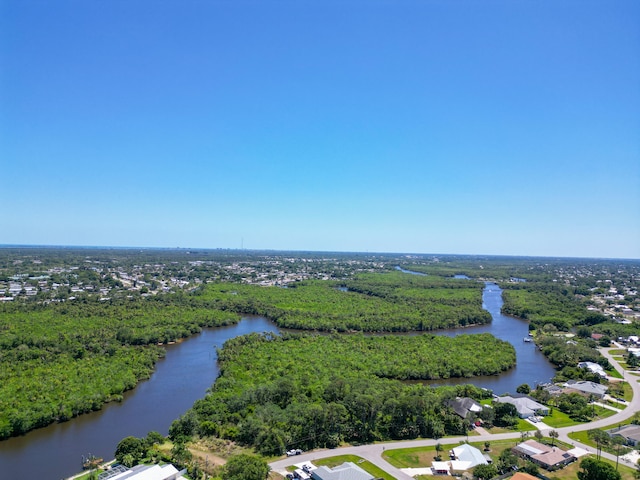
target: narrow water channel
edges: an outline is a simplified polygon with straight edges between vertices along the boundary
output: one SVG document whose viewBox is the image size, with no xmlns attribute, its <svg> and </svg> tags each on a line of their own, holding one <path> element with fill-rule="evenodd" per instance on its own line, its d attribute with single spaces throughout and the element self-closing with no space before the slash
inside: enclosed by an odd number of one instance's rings
<svg viewBox="0 0 640 480">
<path fill-rule="evenodd" d="M 502 295 L 502 290 L 496 283 L 486 282 L 483 292 L 483 308 L 491 314 L 492 318 L 491 324 L 461 329 L 455 329 L 440 331 L 434 333 L 452 336 L 467 333 L 481 333 L 488 332 L 500 339 L 507 341 L 513 345 L 516 351 L 516 366 L 508 371 L 499 375 L 478 377 L 471 379 L 460 378 L 429 382 L 433 385 L 447 385 L 471 383 L 478 386 L 492 390 L 498 395 L 509 392 L 514 393 L 519 385 L 526 383 L 533 387 L 540 383 L 549 382 L 555 374 L 555 368 L 537 348 L 533 342 L 525 342 L 524 338 L 528 338 L 528 321 L 504 315 L 500 312 L 503 304 Z"/>
<path fill-rule="evenodd" d="M 150 379 L 142 382 L 134 389 L 126 393 L 122 402 L 106 404 L 102 410 L 77 417 L 67 422 L 56 424 L 29 432 L 25 435 L 0 442 L 0 478 L 15 479 L 48 479 L 55 480 L 65 478 L 81 470 L 82 457 L 90 454 L 107 459 L 112 459 L 119 440 L 127 436 L 145 437 L 149 431 L 157 431 L 166 436 L 170 423 L 190 408 L 196 400 L 203 397 L 218 375 L 216 348 L 221 346 L 227 339 L 253 332 L 278 332 L 277 326 L 263 317 L 245 317 L 237 325 L 208 329 L 177 344 L 168 346 L 165 358 L 159 360 Z"/>
<path fill-rule="evenodd" d="M 167 347 L 167 356 L 156 363 L 156 368 L 150 379 L 141 383 L 133 390 L 125 394 L 122 402 L 107 404 L 100 411 L 82 415 L 67 422 L 53 425 L 33 431 L 23 436 L 0 441 L 0 477 L 13 479 L 34 478 L 57 480 L 68 477 L 81 469 L 82 457 L 90 454 L 107 459 L 113 458 L 117 443 L 126 436 L 144 437 L 150 431 L 157 431 L 166 436 L 171 422 L 190 408 L 197 399 L 202 398 L 218 376 L 217 358 L 215 349 L 231 338 L 253 332 L 279 332 L 278 327 L 263 317 L 244 317 L 238 325 L 203 330 L 201 334 L 189 338 L 178 344 Z M 493 317 L 492 324 L 462 329 L 433 332 L 453 336 L 465 333 L 477 333 L 488 332 L 515 345 L 517 356 L 517 366 L 498 376 L 478 377 L 471 379 L 453 379 L 428 383 L 443 384 L 472 383 L 492 390 L 496 393 L 513 392 L 518 385 L 526 382 L 532 386 L 538 383 L 549 381 L 555 373 L 553 367 L 532 343 L 522 342 L 528 333 L 528 322 L 502 315 L 500 311 L 502 304 L 502 291 L 495 283 L 487 283 L 483 292 L 483 306 Z"/>
</svg>

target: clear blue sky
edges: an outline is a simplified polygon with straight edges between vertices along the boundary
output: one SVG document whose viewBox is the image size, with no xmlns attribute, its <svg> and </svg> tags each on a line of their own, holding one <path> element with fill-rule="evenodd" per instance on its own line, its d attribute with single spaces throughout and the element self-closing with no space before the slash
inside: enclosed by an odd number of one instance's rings
<svg viewBox="0 0 640 480">
<path fill-rule="evenodd" d="M 1 0 L 0 9 L 0 243 L 319 250 L 640 258 L 640 2 L 633 0 L 484 0 L 337 0 L 247 1 L 181 0 Z"/>
</svg>

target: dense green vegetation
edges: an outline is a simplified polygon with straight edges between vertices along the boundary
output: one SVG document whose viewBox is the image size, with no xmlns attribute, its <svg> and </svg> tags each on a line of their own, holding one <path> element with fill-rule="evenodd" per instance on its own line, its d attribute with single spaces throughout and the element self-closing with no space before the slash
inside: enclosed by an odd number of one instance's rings
<svg viewBox="0 0 640 480">
<path fill-rule="evenodd" d="M 94 301 L 85 303 L 64 302 L 47 305 L 1 305 L 0 317 L 0 439 L 16 435 L 53 422 L 67 420 L 81 413 L 99 409 L 105 402 L 121 399 L 123 392 L 134 387 L 140 379 L 148 378 L 157 359 L 164 354 L 164 350 L 155 344 L 178 340 L 200 331 L 202 327 L 223 325 L 237 322 L 239 318 L 236 314 L 208 309 L 189 303 L 189 299 L 177 295 L 157 298 L 141 299 L 116 303 Z"/>
<path fill-rule="evenodd" d="M 391 332 L 426 331 L 442 328 L 450 328 L 491 322 L 490 314 L 482 308 L 482 286 L 480 282 L 410 275 L 397 272 L 381 274 L 360 274 L 351 279 L 337 282 L 323 281 L 309 281 L 291 285 L 287 288 L 267 287 L 222 283 L 208 285 L 199 292 L 199 298 L 216 308 L 266 316 L 282 327 L 288 328 L 343 332 L 348 331 Z"/>
<path fill-rule="evenodd" d="M 558 330 L 567 331 L 576 325 L 594 325 L 606 321 L 606 317 L 598 313 L 589 312 L 584 304 L 576 298 L 572 291 L 551 285 L 547 285 L 520 283 L 522 284 L 508 284 L 502 294 L 504 302 L 502 310 L 505 314 L 513 315 L 530 321 L 530 329 L 540 328 L 546 324 L 553 324 Z"/>
<path fill-rule="evenodd" d="M 227 341 L 220 352 L 221 374 L 209 394 L 172 425 L 170 432 L 172 439 L 197 434 L 204 436 L 214 435 L 254 447 L 262 454 L 282 454 L 287 447 L 310 448 L 318 446 L 337 446 L 341 441 L 360 442 L 393 438 L 440 437 L 446 434 L 464 434 L 468 425 L 443 404 L 444 399 L 460 394 L 481 398 L 489 393 L 469 385 L 435 389 L 424 385 L 398 381 L 408 379 L 424 379 L 498 373 L 515 364 L 515 354 L 512 346 L 487 334 L 458 336 L 453 338 L 428 335 L 412 336 L 391 336 L 335 335 L 331 336 L 287 335 L 282 337 L 252 334 Z"/>
</svg>

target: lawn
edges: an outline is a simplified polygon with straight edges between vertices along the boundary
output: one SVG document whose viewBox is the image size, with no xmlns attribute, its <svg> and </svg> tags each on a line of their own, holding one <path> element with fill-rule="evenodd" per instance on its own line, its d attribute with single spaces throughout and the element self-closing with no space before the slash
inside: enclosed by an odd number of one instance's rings
<svg viewBox="0 0 640 480">
<path fill-rule="evenodd" d="M 399 468 L 413 468 L 430 466 L 436 454 L 435 449 L 431 447 L 420 447 L 385 451 L 383 457 L 391 464 Z M 580 469 L 580 460 L 560 470 L 549 472 L 540 468 L 540 473 L 553 480 L 575 480 Z M 520 439 L 511 439 L 490 442 L 490 449 L 488 453 L 495 463 L 503 451 L 516 445 Z M 619 464 L 618 468 L 623 480 L 634 480 L 634 469 Z M 593 445 L 587 436 L 586 432 L 570 433 L 570 437 L 583 443 Z M 572 445 L 555 440 L 555 445 L 566 450 L 571 449 Z M 470 442 L 471 445 L 483 451 L 485 447 L 484 442 Z M 427 476 L 417 476 L 417 480 L 428 480 L 434 478 Z M 453 445 L 443 445 L 445 454 Z M 544 437 L 543 442 L 549 444 L 552 440 L 548 437 Z M 604 460 L 615 466 L 615 461 Z"/>
<path fill-rule="evenodd" d="M 355 464 L 372 475 L 376 478 L 381 478 L 385 480 L 395 480 L 393 476 L 390 475 L 375 465 L 368 461 L 361 458 L 361 457 L 354 455 L 341 455 L 337 456 L 314 460 L 313 464 L 317 466 L 325 466 L 332 468 L 342 464 L 345 462 L 351 462 Z"/>
<path fill-rule="evenodd" d="M 523 419 L 519 419 L 518 423 L 515 428 L 493 427 L 487 430 L 490 434 L 505 433 L 511 433 L 515 431 L 534 431 L 538 429 L 535 426 Z"/>
<path fill-rule="evenodd" d="M 383 453 L 383 458 L 392 465 L 398 468 L 412 468 L 427 467 L 431 466 L 431 462 L 435 459 L 436 453 L 434 445 L 426 447 L 419 447 L 400 449 L 388 450 Z M 514 447 L 521 439 L 510 439 L 490 442 L 490 451 L 488 453 L 495 462 L 503 450 Z M 448 459 L 448 451 L 462 443 L 454 443 L 452 444 L 443 444 L 443 449 L 440 456 Z M 483 451 L 485 447 L 484 442 L 469 442 L 469 444 Z"/>
<path fill-rule="evenodd" d="M 627 355 L 627 350 L 625 349 L 611 349 L 613 350 L 609 350 L 609 354 L 613 356 Z"/>
<path fill-rule="evenodd" d="M 581 423 L 571 419 L 566 413 L 565 413 L 556 408 L 553 408 L 550 415 L 544 417 L 543 422 L 553 428 L 558 428 L 570 426 L 575 425 Z"/>
<path fill-rule="evenodd" d="M 577 473 L 581 470 L 579 465 L 581 460 L 573 463 L 561 470 L 553 472 L 548 472 L 541 469 L 540 473 L 553 480 L 574 480 L 578 478 Z M 622 480 L 634 480 L 634 469 L 619 464 L 618 470 L 622 477 Z M 601 459 L 611 464 L 615 467 L 615 461 L 610 461 L 606 459 Z"/>
<path fill-rule="evenodd" d="M 622 374 L 615 369 L 610 369 L 612 370 L 606 370 L 606 372 L 610 377 L 617 378 L 623 378 Z"/>
<path fill-rule="evenodd" d="M 426 467 L 430 466 L 436 455 L 435 446 L 429 446 L 425 447 L 420 447 L 386 450 L 383 454 L 383 458 L 392 465 L 398 468 L 411 468 Z M 443 452 L 445 453 L 456 444 L 443 445 Z"/>
</svg>

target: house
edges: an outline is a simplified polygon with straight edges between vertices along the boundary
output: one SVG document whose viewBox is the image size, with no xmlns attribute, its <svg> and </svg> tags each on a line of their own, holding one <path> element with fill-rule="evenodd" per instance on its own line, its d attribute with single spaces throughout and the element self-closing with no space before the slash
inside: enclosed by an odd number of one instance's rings
<svg viewBox="0 0 640 480">
<path fill-rule="evenodd" d="M 563 388 L 557 385 L 551 383 L 547 383 L 545 384 L 541 384 L 542 389 L 549 393 L 552 396 L 557 396 L 563 393 Z"/>
<path fill-rule="evenodd" d="M 549 414 L 549 408 L 528 397 L 520 397 L 516 398 L 509 396 L 503 396 L 501 397 L 494 397 L 494 401 L 501 403 L 509 403 L 515 406 L 519 417 L 525 419 L 537 415 L 545 416 Z"/>
<path fill-rule="evenodd" d="M 450 475 L 452 470 L 459 472 L 469 470 L 480 464 L 486 464 L 490 463 L 480 450 L 468 444 L 462 444 L 450 450 L 450 455 L 451 459 L 448 461 L 433 461 L 431 465 L 431 471 L 433 475 Z"/>
<path fill-rule="evenodd" d="M 346 462 L 341 465 L 331 469 L 325 466 L 320 466 L 311 472 L 311 478 L 315 480 L 374 480 L 373 476 L 351 462 Z"/>
<path fill-rule="evenodd" d="M 129 469 L 121 465 L 112 470 L 110 470 L 99 475 L 98 480 L 177 480 L 186 479 L 182 475 L 186 473 L 186 469 L 179 472 L 172 464 L 167 464 L 162 466 L 158 465 L 137 465 Z"/>
<path fill-rule="evenodd" d="M 487 464 L 489 463 L 483 454 L 480 450 L 468 444 L 463 444 L 456 447 L 451 450 L 451 456 L 454 458 L 449 462 L 453 471 L 462 471 L 471 469 L 480 464 Z"/>
<path fill-rule="evenodd" d="M 521 472 L 516 472 L 511 478 L 511 480 L 539 480 L 538 477 L 533 476 L 527 473 Z"/>
<path fill-rule="evenodd" d="M 450 469 L 451 467 L 449 462 L 435 461 L 432 462 L 431 470 L 433 475 L 450 475 Z"/>
<path fill-rule="evenodd" d="M 547 470 L 552 471 L 563 467 L 577 459 L 574 455 L 565 451 L 558 447 L 552 447 L 545 445 L 533 440 L 528 440 L 519 444 L 511 450 L 516 455 L 529 460 Z"/>
<path fill-rule="evenodd" d="M 640 425 L 635 425 L 627 425 L 623 427 L 620 427 L 609 430 L 606 430 L 610 437 L 619 436 L 624 438 L 626 444 L 630 446 L 637 446 L 640 442 Z"/>
<path fill-rule="evenodd" d="M 563 384 L 566 387 L 570 388 L 586 395 L 593 395 L 598 398 L 602 399 L 606 393 L 609 388 L 604 385 L 588 381 L 582 381 L 570 380 Z"/>
<path fill-rule="evenodd" d="M 481 411 L 482 411 L 483 407 L 477 402 L 471 398 L 467 397 L 457 397 L 454 399 L 446 401 L 448 407 L 452 408 L 457 415 L 464 419 L 466 419 Z"/>
<path fill-rule="evenodd" d="M 584 369 L 588 369 L 589 371 L 602 377 L 606 377 L 607 375 L 602 366 L 598 364 L 593 362 L 586 361 L 584 362 L 579 362 L 578 364 L 578 368 Z"/>
</svg>

